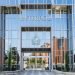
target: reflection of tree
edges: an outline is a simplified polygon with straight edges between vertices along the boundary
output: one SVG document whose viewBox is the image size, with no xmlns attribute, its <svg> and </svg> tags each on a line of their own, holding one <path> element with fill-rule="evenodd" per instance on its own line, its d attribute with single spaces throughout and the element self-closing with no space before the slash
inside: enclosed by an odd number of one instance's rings
<svg viewBox="0 0 75 75">
<path fill-rule="evenodd" d="M 9 65 L 8 66 L 8 70 L 12 70 L 10 69 L 14 67 L 14 65 L 19 64 L 19 55 L 17 51 L 17 48 L 15 47 L 11 47 L 13 48 L 10 48 L 9 52 L 7 54 L 7 59 L 5 60 L 5 64 Z M 6 58 L 6 57 L 5 56 L 5 58 Z M 16 68 L 16 67 L 15 66 L 15 68 Z"/>
<path fill-rule="evenodd" d="M 27 59 L 27 67 L 32 66 L 34 65 L 35 67 L 37 62 L 37 66 L 42 67 L 41 66 L 43 65 L 44 67 L 46 62 L 44 61 L 46 60 L 42 60 L 42 58 L 30 58 L 32 59 Z"/>
<path fill-rule="evenodd" d="M 42 64 L 42 58 L 40 58 L 37 60 L 37 64 L 38 62 L 41 66 Z"/>
<path fill-rule="evenodd" d="M 8 58 L 5 52 L 4 56 L 4 60 L 7 60 Z"/>
<path fill-rule="evenodd" d="M 65 56 L 65 68 L 68 72 L 69 70 L 69 53 L 70 52 L 66 51 Z"/>
<path fill-rule="evenodd" d="M 50 43 L 43 43 L 45 44 L 41 45 L 41 48 L 50 48 Z"/>
</svg>

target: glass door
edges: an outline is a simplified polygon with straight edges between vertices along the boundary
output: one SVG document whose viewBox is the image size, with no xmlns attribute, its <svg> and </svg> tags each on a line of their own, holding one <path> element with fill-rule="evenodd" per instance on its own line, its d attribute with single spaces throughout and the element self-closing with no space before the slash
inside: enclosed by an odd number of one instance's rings
<svg viewBox="0 0 75 75">
<path fill-rule="evenodd" d="M 24 69 L 27 70 L 44 70 L 48 69 L 48 64 L 49 66 L 48 62 L 49 64 L 49 58 L 48 53 L 29 53 L 31 54 L 27 53 L 25 53 L 24 60 L 25 58 L 24 63 Z M 27 55 L 28 56 L 25 55 L 28 54 L 30 55 L 29 56 Z"/>
</svg>

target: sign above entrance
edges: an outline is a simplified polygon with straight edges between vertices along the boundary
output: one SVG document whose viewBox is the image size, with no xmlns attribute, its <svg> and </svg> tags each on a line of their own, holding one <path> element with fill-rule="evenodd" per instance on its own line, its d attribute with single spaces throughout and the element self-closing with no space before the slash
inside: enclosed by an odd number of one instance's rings
<svg viewBox="0 0 75 75">
<path fill-rule="evenodd" d="M 50 9 L 51 8 L 51 4 L 22 4 L 21 7 L 23 9 Z"/>
<path fill-rule="evenodd" d="M 21 52 L 51 52 L 51 48 L 21 48 Z"/>
<path fill-rule="evenodd" d="M 50 32 L 51 31 L 51 27 L 21 27 L 21 31 L 23 32 L 28 31 L 33 31 L 31 32 L 38 31 L 49 31 Z"/>
</svg>

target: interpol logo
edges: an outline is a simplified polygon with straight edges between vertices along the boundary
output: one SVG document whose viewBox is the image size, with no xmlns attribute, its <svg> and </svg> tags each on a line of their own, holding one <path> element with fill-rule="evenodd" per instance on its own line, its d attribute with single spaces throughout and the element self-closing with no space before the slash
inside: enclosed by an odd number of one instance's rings
<svg viewBox="0 0 75 75">
<path fill-rule="evenodd" d="M 38 36 L 37 35 L 36 33 L 32 40 L 32 45 L 40 45 L 40 40 Z"/>
</svg>

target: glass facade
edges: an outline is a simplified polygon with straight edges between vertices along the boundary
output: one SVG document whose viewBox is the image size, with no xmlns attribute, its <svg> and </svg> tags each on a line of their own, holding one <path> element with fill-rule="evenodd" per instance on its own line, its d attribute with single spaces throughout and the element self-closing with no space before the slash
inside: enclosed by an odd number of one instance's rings
<svg viewBox="0 0 75 75">
<path fill-rule="evenodd" d="M 63 66 L 65 70 L 66 65 L 65 67 L 66 61 L 68 59 L 69 64 L 68 62 L 69 70 L 70 71 L 74 69 L 73 65 L 74 63 L 75 45 L 75 1 L 73 0 L 13 0 L 4 0 L 0 2 L 0 35 L 1 39 L 0 44 L 1 42 L 0 50 L 2 54 L 0 57 L 1 59 L 0 66 L 1 64 L 6 68 L 7 68 L 7 65 L 10 71 L 13 67 L 14 64 L 16 68 L 16 69 L 20 69 L 21 65 L 20 66 L 21 62 L 21 49 L 24 48 L 38 48 L 36 49 L 43 48 L 50 48 L 51 50 L 51 65 L 52 65 L 51 69 L 57 69 L 58 66 L 61 66 L 61 71 Z M 23 27 L 34 27 L 34 29 L 31 31 L 27 30 L 29 31 L 22 32 L 21 29 Z M 52 29 L 49 31 L 48 32 L 46 28 L 45 32 L 44 30 L 39 31 L 38 28 L 39 27 L 49 27 Z M 41 55 L 44 56 L 48 56 L 47 59 L 49 61 L 48 59 L 49 55 L 47 51 L 47 55 Z M 35 27 L 37 27 L 37 30 L 35 31 Z M 15 56 L 17 58 L 14 58 L 14 54 Z M 1 68 L 3 69 L 1 70 L 7 70 L 5 69 Z M 69 57 L 66 59 L 66 57 L 67 56 Z M 44 54 L 45 54 L 44 50 L 43 49 Z M 36 52 L 38 52 L 37 50 Z M 39 54 L 38 56 L 40 56 Z M 50 66 L 49 64 L 48 66 Z M 26 53 L 25 54 L 26 56 Z M 36 55 L 35 56 L 36 58 Z M 10 66 L 12 67 L 9 67 Z"/>
</svg>

